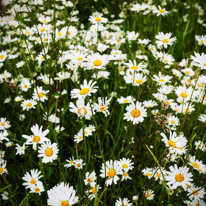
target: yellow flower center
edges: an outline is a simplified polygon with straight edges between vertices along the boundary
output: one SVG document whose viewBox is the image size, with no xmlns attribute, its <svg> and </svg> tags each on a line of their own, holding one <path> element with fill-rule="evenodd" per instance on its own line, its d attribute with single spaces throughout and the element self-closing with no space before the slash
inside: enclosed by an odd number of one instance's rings
<svg viewBox="0 0 206 206">
<path fill-rule="evenodd" d="M 125 103 L 128 103 L 129 101 L 130 100 L 126 99 L 122 101 Z"/>
<path fill-rule="evenodd" d="M 0 59 L 3 59 L 4 57 L 4 55 L 0 55 Z"/>
<path fill-rule="evenodd" d="M 137 79 L 136 82 L 137 84 L 141 84 L 142 82 L 142 80 L 141 79 Z"/>
<path fill-rule="evenodd" d="M 174 148 L 176 147 L 176 143 L 172 140 L 168 140 L 169 147 L 170 145 L 173 149 Z"/>
<path fill-rule="evenodd" d="M 67 34 L 70 35 L 71 35 L 71 32 L 69 30 Z"/>
<path fill-rule="evenodd" d="M 96 66 L 101 66 L 102 65 L 102 61 L 100 60 L 97 60 L 93 61 L 93 64 Z"/>
<path fill-rule="evenodd" d="M 206 66 L 206 62 L 205 62 L 203 66 Z"/>
<path fill-rule="evenodd" d="M 113 178 L 116 174 L 116 170 L 114 169 L 110 169 L 107 173 L 107 175 L 108 177 Z"/>
<path fill-rule="evenodd" d="M 4 126 L 6 124 L 3 122 L 2 121 L 1 126 Z"/>
<path fill-rule="evenodd" d="M 37 183 L 36 182 L 35 178 L 34 178 L 32 179 L 31 179 L 30 183 L 33 184 Z"/>
<path fill-rule="evenodd" d="M 56 34 L 59 36 L 63 35 L 59 32 Z"/>
<path fill-rule="evenodd" d="M 95 21 L 99 22 L 103 20 L 99 17 L 97 17 L 96 16 Z"/>
<path fill-rule="evenodd" d="M 170 121 L 171 124 L 175 124 L 175 121 L 173 120 Z"/>
<path fill-rule="evenodd" d="M 195 196 L 199 194 L 199 192 L 195 190 L 191 193 L 193 193 L 194 196 L 195 194 Z"/>
<path fill-rule="evenodd" d="M 198 83 L 197 85 L 198 87 L 202 87 L 202 85 Z"/>
<path fill-rule="evenodd" d="M 200 43 L 205 43 L 205 41 L 203 40 L 199 40 L 202 42 Z"/>
<path fill-rule="evenodd" d="M 150 197 L 151 197 L 151 193 L 148 193 L 147 196 Z"/>
<path fill-rule="evenodd" d="M 185 71 L 185 72 L 188 76 L 190 73 L 189 71 Z"/>
<path fill-rule="evenodd" d="M 180 182 L 184 181 L 184 176 L 182 174 L 178 174 L 175 176 L 175 180 L 178 182 Z"/>
<path fill-rule="evenodd" d="M 122 164 L 123 169 L 124 168 L 128 168 L 128 165 L 126 164 Z"/>
<path fill-rule="evenodd" d="M 130 68 L 133 70 L 138 70 L 138 66 L 134 65 Z"/>
<path fill-rule="evenodd" d="M 80 90 L 80 95 L 84 95 L 88 93 L 90 91 L 89 88 L 84 88 Z"/>
<path fill-rule="evenodd" d="M 162 9 L 159 10 L 160 13 L 164 13 L 164 10 Z"/>
<path fill-rule="evenodd" d="M 84 108 L 79 108 L 78 111 L 79 114 L 82 114 L 82 109 L 84 111 L 84 115 L 88 114 L 87 113 L 87 110 Z"/>
<path fill-rule="evenodd" d="M 41 98 L 44 97 L 44 94 L 40 92 L 39 94 L 38 92 L 38 96 Z"/>
<path fill-rule="evenodd" d="M 81 164 L 79 162 L 76 166 L 79 168 L 80 166 L 81 168 Z"/>
<path fill-rule="evenodd" d="M 46 58 L 42 57 L 40 58 L 43 60 Z"/>
<path fill-rule="evenodd" d="M 35 188 L 35 192 L 38 192 L 36 193 L 40 192 L 40 189 L 39 188 Z"/>
<path fill-rule="evenodd" d="M 159 82 L 165 82 L 165 80 L 163 79 L 159 79 Z"/>
<path fill-rule="evenodd" d="M 159 179 L 161 176 L 161 174 L 160 173 L 156 173 L 156 175 Z"/>
<path fill-rule="evenodd" d="M 4 170 L 1 166 L 0 169 L 0 174 L 2 174 Z"/>
<path fill-rule="evenodd" d="M 92 190 L 91 190 L 94 195 L 96 192 L 96 187 L 92 187 Z"/>
<path fill-rule="evenodd" d="M 52 148 L 47 148 L 45 151 L 45 155 L 49 157 L 53 155 L 53 151 Z"/>
<path fill-rule="evenodd" d="M 151 176 L 151 174 L 152 173 L 148 172 L 147 171 L 146 176 Z"/>
<path fill-rule="evenodd" d="M 140 115 L 140 111 L 138 109 L 134 109 L 131 113 L 131 115 L 135 118 L 139 117 Z"/>
<path fill-rule="evenodd" d="M 44 18 L 43 23 L 47 23 L 47 20 L 45 19 Z"/>
<path fill-rule="evenodd" d="M 43 40 L 47 42 L 48 40 L 48 38 L 46 38 Z"/>
<path fill-rule="evenodd" d="M 183 98 L 187 98 L 188 94 L 184 92 L 183 92 L 179 95 Z"/>
<path fill-rule="evenodd" d="M 82 57 L 78 57 L 77 59 L 78 61 L 82 61 L 84 59 Z"/>
<path fill-rule="evenodd" d="M 62 201 L 61 202 L 61 206 L 69 206 L 69 205 L 68 201 L 64 200 Z"/>
<path fill-rule="evenodd" d="M 195 162 L 192 163 L 193 167 L 198 168 L 199 168 L 199 164 Z"/>
<path fill-rule="evenodd" d="M 47 30 L 44 28 L 43 28 L 39 31 L 44 32 Z"/>
<path fill-rule="evenodd" d="M 26 107 L 31 107 L 32 106 L 32 102 L 31 104 L 30 102 L 26 104 Z"/>
<path fill-rule="evenodd" d="M 106 106 L 105 105 L 101 105 L 100 110 L 102 112 L 106 110 Z"/>
<path fill-rule="evenodd" d="M 34 136 L 33 138 L 33 142 L 39 142 L 40 141 L 40 137 L 38 136 Z"/>
<path fill-rule="evenodd" d="M 168 43 L 170 41 L 167 39 L 163 39 L 162 42 L 164 43 Z"/>
<path fill-rule="evenodd" d="M 30 31 L 25 31 L 26 34 L 30 34 Z"/>
<path fill-rule="evenodd" d="M 124 172 L 126 173 L 123 173 L 123 176 L 126 177 L 128 176 L 128 173 Z"/>
</svg>

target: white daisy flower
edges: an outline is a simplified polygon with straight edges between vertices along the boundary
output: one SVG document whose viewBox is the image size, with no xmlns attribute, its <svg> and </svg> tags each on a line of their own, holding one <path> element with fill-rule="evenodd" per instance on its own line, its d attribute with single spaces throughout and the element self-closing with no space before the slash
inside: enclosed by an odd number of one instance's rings
<svg viewBox="0 0 206 206">
<path fill-rule="evenodd" d="M 71 185 L 69 188 L 69 184 L 68 184 L 61 182 L 61 183 L 55 186 L 49 190 L 48 191 L 48 197 L 47 204 L 50 206 L 55 206 L 59 205 L 70 206 L 76 204 L 78 202 L 79 198 L 80 197 L 76 196 L 76 189 L 75 191 Z"/>
<path fill-rule="evenodd" d="M 127 112 L 125 113 L 124 114 L 124 118 L 122 118 L 128 121 L 132 121 L 134 125 L 135 124 L 139 124 L 137 123 L 142 122 L 144 121 L 144 117 L 147 117 L 147 113 L 145 108 L 142 105 L 142 103 L 137 101 L 136 103 L 132 102 L 131 104 L 126 107 Z"/>
<path fill-rule="evenodd" d="M 111 183 L 117 184 L 117 181 L 120 179 L 118 175 L 122 175 L 123 172 L 122 171 L 121 167 L 119 166 L 119 162 L 116 160 L 109 160 L 111 161 L 106 161 L 106 165 L 102 164 L 102 167 L 100 171 L 101 172 L 100 176 L 103 178 L 107 178 L 106 180 L 106 184 L 107 186 L 113 184 Z"/>
<path fill-rule="evenodd" d="M 187 184 L 189 184 L 190 185 L 193 180 L 192 177 L 193 177 L 192 173 L 189 172 L 189 168 L 185 167 L 182 167 L 178 168 L 176 164 L 174 166 L 170 166 L 169 169 L 171 170 L 167 172 L 167 175 L 165 175 L 165 178 L 167 182 L 167 184 L 171 189 L 175 189 L 179 186 L 182 186 L 184 190 L 187 190 Z"/>
<path fill-rule="evenodd" d="M 156 42 L 157 46 L 161 48 L 162 47 L 168 48 L 167 47 L 168 45 L 172 45 L 176 40 L 176 39 L 175 37 L 171 38 L 172 33 L 168 33 L 164 34 L 163 32 L 159 32 L 156 36 L 156 40 L 157 38 Z"/>
</svg>

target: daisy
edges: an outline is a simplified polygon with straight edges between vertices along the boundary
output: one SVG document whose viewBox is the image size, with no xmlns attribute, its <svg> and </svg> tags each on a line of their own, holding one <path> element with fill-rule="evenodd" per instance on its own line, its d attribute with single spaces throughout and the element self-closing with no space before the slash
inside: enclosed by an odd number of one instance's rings
<svg viewBox="0 0 206 206">
<path fill-rule="evenodd" d="M 147 78 L 147 77 L 140 73 L 135 73 L 134 78 L 133 85 L 135 86 L 139 86 L 146 82 Z"/>
<path fill-rule="evenodd" d="M 171 38 L 172 33 L 168 33 L 164 34 L 163 32 L 159 32 L 156 36 L 156 43 L 159 48 L 163 47 L 167 48 L 168 45 L 172 45 L 176 40 L 176 39 L 175 37 Z"/>
<path fill-rule="evenodd" d="M 186 153 L 186 148 L 188 140 L 182 135 L 184 134 L 179 134 L 181 135 L 177 136 L 176 132 L 173 132 L 173 134 L 170 130 L 170 134 L 168 139 L 167 136 L 163 133 L 161 131 L 160 135 L 163 137 L 162 140 L 169 149 L 171 151 L 176 153 L 177 154 L 181 154 L 179 155 Z"/>
<path fill-rule="evenodd" d="M 8 132 L 6 130 L 0 131 L 0 143 L 2 143 L 3 140 L 9 141 L 9 139 L 7 137 L 9 135 Z M 2 130 L 0 129 L 0 130 Z M 1 125 L 1 124 L 0 124 Z M 1 127 L 1 126 L 0 127 Z"/>
<path fill-rule="evenodd" d="M 21 106 L 23 110 L 27 110 L 27 111 L 33 108 L 35 108 L 35 107 L 37 103 L 35 100 L 31 99 L 27 100 L 23 100 L 21 104 Z"/>
<path fill-rule="evenodd" d="M 46 74 L 44 75 L 41 74 L 41 75 L 36 78 L 40 80 L 45 84 L 47 85 L 51 85 L 54 84 L 53 79 L 48 77 L 50 76 Z"/>
<path fill-rule="evenodd" d="M 133 169 L 135 167 L 133 165 L 135 164 L 129 159 L 124 158 L 119 160 L 119 165 L 122 169 L 124 171 L 128 171 Z"/>
<path fill-rule="evenodd" d="M 143 175 L 148 177 L 150 179 L 155 175 L 153 174 L 154 172 L 153 168 L 147 168 L 142 170 Z"/>
<path fill-rule="evenodd" d="M 176 128 L 179 124 L 179 119 L 176 117 L 172 115 L 171 114 L 168 118 L 167 116 L 167 120 L 166 124 L 167 128 L 172 129 L 170 130 L 175 130 Z"/>
<path fill-rule="evenodd" d="M 16 148 L 15 146 L 16 151 L 16 155 L 20 155 L 25 154 L 25 149 L 27 148 L 24 143 L 21 147 L 19 144 L 16 144 Z"/>
<path fill-rule="evenodd" d="M 198 201 L 204 198 L 205 194 L 205 192 L 204 188 L 202 188 L 193 186 L 189 188 L 188 189 L 188 193 L 189 193 L 188 195 L 190 200 Z"/>
<path fill-rule="evenodd" d="M 147 117 L 147 113 L 145 108 L 142 105 L 142 103 L 137 101 L 136 103 L 132 102 L 131 104 L 126 107 L 127 112 L 124 114 L 124 118 L 122 118 L 128 121 L 132 121 L 134 125 L 135 124 L 139 124 L 137 123 L 142 122 L 144 121 L 144 117 Z"/>
<path fill-rule="evenodd" d="M 131 71 L 140 71 L 144 68 L 146 68 L 146 65 L 144 65 L 144 62 L 142 62 L 138 64 L 137 63 L 135 59 L 133 62 L 130 60 L 129 59 L 129 63 L 123 63 L 127 66 L 128 66 Z"/>
<path fill-rule="evenodd" d="M 38 169 L 34 169 L 30 170 L 30 174 L 28 171 L 22 178 L 25 182 L 23 184 L 26 188 L 30 188 L 32 185 L 36 184 L 39 180 L 39 179 L 43 177 L 41 174 L 41 171 L 38 171 Z"/>
<path fill-rule="evenodd" d="M 194 76 L 195 72 L 191 69 L 193 68 L 186 68 L 180 71 L 182 72 L 189 76 Z"/>
<path fill-rule="evenodd" d="M 77 35 L 78 31 L 74 26 L 70 26 L 67 28 L 66 26 L 67 32 L 67 38 L 68 36 L 70 40 L 71 39 L 75 37 Z"/>
<path fill-rule="evenodd" d="M 126 38 L 130 41 L 131 40 L 136 40 L 138 37 L 139 35 L 138 31 L 136 34 L 133 30 L 132 32 L 128 32 L 126 37 L 128 37 Z"/>
<path fill-rule="evenodd" d="M 189 184 L 190 185 L 193 180 L 192 179 L 193 176 L 192 173 L 189 172 L 189 168 L 185 167 L 182 167 L 178 168 L 176 164 L 174 166 L 170 166 L 169 169 L 171 170 L 167 172 L 167 175 L 165 175 L 165 178 L 167 182 L 167 184 L 171 189 L 175 189 L 179 186 L 182 186 L 184 190 L 187 190 L 187 184 Z"/>
<path fill-rule="evenodd" d="M 99 185 L 93 185 L 90 190 L 89 190 L 85 192 L 90 195 L 87 197 L 91 200 L 95 198 L 96 194 L 101 188 Z"/>
<path fill-rule="evenodd" d="M 70 159 L 66 160 L 68 163 L 69 164 L 65 164 L 64 167 L 69 167 L 74 166 L 74 159 L 73 155 Z"/>
<path fill-rule="evenodd" d="M 33 97 L 33 99 L 39 101 L 43 102 L 48 99 L 46 96 L 46 94 L 50 91 L 46 91 L 42 89 L 44 88 L 37 86 L 35 90 L 34 88 Z"/>
<path fill-rule="evenodd" d="M 43 142 L 40 146 L 38 152 L 38 157 L 42 157 L 43 158 L 42 161 L 43 163 L 47 163 L 52 162 L 57 159 L 58 155 L 57 155 L 59 150 L 56 143 L 53 143 L 53 144 L 49 141 L 45 142 Z"/>
<path fill-rule="evenodd" d="M 7 57 L 7 52 L 5 51 L 1 51 L 0 54 L 0 62 L 4 62 Z"/>
<path fill-rule="evenodd" d="M 185 84 L 184 86 L 178 86 L 175 90 L 176 95 L 178 96 L 180 104 L 181 103 L 183 103 L 183 101 L 186 102 L 190 100 L 193 89 L 194 88 L 190 87 L 186 88 Z"/>
<path fill-rule="evenodd" d="M 123 98 L 125 97 L 121 97 L 117 99 L 118 103 L 121 104 L 128 104 L 132 102 L 133 101 L 133 97 L 131 96 L 126 96 L 128 97 Z"/>
<path fill-rule="evenodd" d="M 95 83 L 97 82 L 93 82 L 91 79 L 87 84 L 87 80 L 84 80 L 84 81 L 82 85 L 80 85 L 80 89 L 73 89 L 71 92 L 71 98 L 84 98 L 88 96 L 91 96 L 92 93 L 96 93 L 97 89 L 97 87 L 93 85 L 97 84 Z"/>
<path fill-rule="evenodd" d="M 129 176 L 128 172 L 124 171 L 123 172 L 121 180 L 122 181 L 130 179 L 130 180 L 133 179 Z"/>
<path fill-rule="evenodd" d="M 206 114 L 200 114 L 198 118 L 198 120 L 204 123 L 206 123 Z"/>
<path fill-rule="evenodd" d="M 119 167 L 119 162 L 116 160 L 109 160 L 111 161 L 106 161 L 106 163 L 101 165 L 103 166 L 102 167 L 100 171 L 101 172 L 100 176 L 103 178 L 107 178 L 106 180 L 106 184 L 107 186 L 113 184 L 111 183 L 117 184 L 117 181 L 120 179 L 118 175 L 122 175 L 122 170 L 120 166 Z"/>
<path fill-rule="evenodd" d="M 27 92 L 30 87 L 31 89 L 31 84 L 30 79 L 27 78 L 23 78 L 21 81 L 21 82 L 20 86 L 22 91 Z"/>
<path fill-rule="evenodd" d="M 91 185 L 95 185 L 96 177 L 97 179 L 95 171 L 94 171 L 90 173 L 88 172 L 86 172 L 84 181 L 85 185 L 89 185 L 87 184 Z"/>
<path fill-rule="evenodd" d="M 192 61 L 193 60 L 191 64 L 195 66 L 200 67 L 202 69 L 206 69 L 206 54 L 203 53 L 201 54 L 195 52 L 195 56 L 191 56 Z"/>
<path fill-rule="evenodd" d="M 203 151 L 203 152 L 206 151 L 206 145 L 202 142 L 204 141 L 198 140 L 200 141 L 195 141 L 195 148 L 196 150 L 199 149 Z"/>
<path fill-rule="evenodd" d="M 206 35 L 195 35 L 195 38 L 198 43 L 198 45 L 202 45 L 206 46 Z"/>
<path fill-rule="evenodd" d="M 59 117 L 56 116 L 56 114 L 52 114 L 48 116 L 47 114 L 44 114 L 44 119 L 47 120 L 47 115 L 48 117 L 48 121 L 53 123 L 58 124 L 60 123 L 60 121 Z"/>
<path fill-rule="evenodd" d="M 82 169 L 85 164 L 84 162 L 83 164 L 83 159 L 76 159 L 78 160 L 74 160 L 74 165 L 76 169 Z"/>
<path fill-rule="evenodd" d="M 86 106 L 84 100 L 85 99 L 79 99 L 76 101 L 76 105 L 75 107 L 74 103 L 70 102 L 69 107 L 70 107 L 70 111 L 78 115 L 78 117 L 83 118 L 81 117 L 85 117 L 85 119 L 91 119 L 92 113 L 91 106 L 90 108 L 90 103 L 88 102 Z"/>
<path fill-rule="evenodd" d="M 33 148 L 35 151 L 37 147 L 37 143 L 42 144 L 44 142 L 49 141 L 49 140 L 46 136 L 49 132 L 49 131 L 47 128 L 44 132 L 43 130 L 42 132 L 43 126 L 39 127 L 38 124 L 31 126 L 31 130 L 33 134 L 30 136 L 26 135 L 22 135 L 22 137 L 23 137 L 27 140 L 25 144 L 30 145 L 31 143 Z"/>
<path fill-rule="evenodd" d="M 153 75 L 153 80 L 157 82 L 159 85 L 163 85 L 169 82 L 172 82 L 169 80 L 173 77 L 167 75 L 165 76 L 161 74 L 161 71 L 160 73 L 159 71 L 158 76 L 157 75 Z"/>
<path fill-rule="evenodd" d="M 0 175 L 4 175 L 2 174 L 7 173 L 8 175 L 8 172 L 6 168 L 7 161 L 1 161 L 0 164 Z"/>
<path fill-rule="evenodd" d="M 149 101 L 144 101 L 143 104 L 145 107 L 150 108 L 151 108 L 158 105 L 155 101 L 151 100 L 147 100 Z"/>
<path fill-rule="evenodd" d="M 44 187 L 42 182 L 40 181 L 36 182 L 36 183 L 31 185 L 30 188 L 30 193 L 36 193 L 40 195 L 41 195 L 41 192 L 44 192 Z"/>
<path fill-rule="evenodd" d="M 93 104 L 94 108 L 97 112 L 100 112 L 104 114 L 106 118 L 109 114 L 111 113 L 108 111 L 108 109 L 109 105 L 112 98 L 111 96 L 107 101 L 107 97 L 104 98 L 98 97 L 98 104 L 96 103 Z"/>
<path fill-rule="evenodd" d="M 195 156 L 191 156 L 187 159 L 189 159 L 189 163 L 188 161 L 189 165 L 190 165 L 196 170 L 200 173 L 201 173 L 205 174 L 206 172 L 206 167 L 203 163 L 202 161 L 197 160 Z"/>
<path fill-rule="evenodd" d="M 77 203 L 79 199 L 77 195 L 76 197 L 76 190 L 74 190 L 72 186 L 68 186 L 70 185 L 63 182 L 61 182 L 61 183 L 57 185 L 52 188 L 47 192 L 48 196 L 47 204 L 50 206 L 55 206 L 60 205 L 65 206 L 69 206 L 73 205 Z"/>
<path fill-rule="evenodd" d="M 81 129 L 74 137 L 74 142 L 78 143 L 82 141 L 83 141 L 83 132 Z"/>
<path fill-rule="evenodd" d="M 154 191 L 150 189 L 149 189 L 145 191 L 144 190 L 144 194 L 147 200 L 153 200 L 154 196 Z"/>
<path fill-rule="evenodd" d="M 160 7 L 159 5 L 157 9 L 156 7 L 153 11 L 156 15 L 157 13 L 157 16 L 162 16 L 160 15 L 164 16 L 168 14 L 169 12 L 165 10 L 165 9 Z"/>
<path fill-rule="evenodd" d="M 116 206 L 132 206 L 132 202 L 131 204 L 128 198 L 122 198 L 124 199 L 120 198 L 116 200 L 115 205 Z"/>
<path fill-rule="evenodd" d="M 10 128 L 11 127 L 10 123 L 6 118 L 2 117 L 0 119 L 0 130 L 4 130 Z"/>
<path fill-rule="evenodd" d="M 96 16 L 91 16 L 89 17 L 89 21 L 93 23 L 94 24 L 107 23 L 107 18 L 102 17 L 102 14 L 100 14 Z"/>
<path fill-rule="evenodd" d="M 88 65 L 94 67 L 92 68 L 100 69 L 108 64 L 109 60 L 108 61 L 108 56 L 106 55 L 102 55 L 98 53 L 93 53 L 95 54 L 92 54 L 88 56 L 87 57 L 87 61 Z"/>
</svg>

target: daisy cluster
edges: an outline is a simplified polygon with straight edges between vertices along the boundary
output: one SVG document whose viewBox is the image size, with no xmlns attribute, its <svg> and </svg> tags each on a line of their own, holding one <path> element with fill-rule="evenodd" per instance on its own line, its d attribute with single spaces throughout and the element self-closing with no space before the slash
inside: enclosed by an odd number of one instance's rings
<svg viewBox="0 0 206 206">
<path fill-rule="evenodd" d="M 2 89 L 0 96 L 2 110 L 0 114 L 0 173 L 3 185 L 2 200 L 10 200 L 14 204 L 40 204 L 68 206 L 73 205 L 106 205 L 125 206 L 153 204 L 205 205 L 205 184 L 206 164 L 204 156 L 206 149 L 205 139 L 206 117 L 205 109 L 206 103 L 206 34 L 196 33 L 190 41 L 186 40 L 187 35 L 194 29 L 188 30 L 191 11 L 195 11 L 195 27 L 205 28 L 204 8 L 197 3 L 191 5 L 181 2 L 185 15 L 181 17 L 185 30 L 182 37 L 175 32 L 171 32 L 168 23 L 177 13 L 176 7 L 171 10 L 171 0 L 163 1 L 160 6 L 150 0 L 145 3 L 122 3 L 118 16 L 112 15 L 106 7 L 99 11 L 94 11 L 88 18 L 88 24 L 84 25 L 79 18 L 82 14 L 77 9 L 78 1 L 57 0 L 53 2 L 40 0 L 22 1 L 3 0 L 0 21 L 0 85 Z M 149 21 L 156 19 L 158 23 L 151 35 L 144 35 L 144 29 L 136 22 L 142 19 L 144 27 L 150 27 Z M 174 53 L 184 44 L 184 40 L 195 45 L 193 51 L 188 51 L 177 57 Z M 14 184 L 24 186 L 24 190 L 18 191 L 13 187 Z M 25 198 L 26 191 L 38 194 L 29 198 Z M 134 23 L 132 28 L 126 20 L 130 18 Z M 167 22 L 166 27 L 162 27 L 162 22 Z"/>
</svg>

